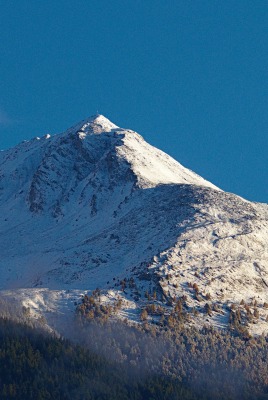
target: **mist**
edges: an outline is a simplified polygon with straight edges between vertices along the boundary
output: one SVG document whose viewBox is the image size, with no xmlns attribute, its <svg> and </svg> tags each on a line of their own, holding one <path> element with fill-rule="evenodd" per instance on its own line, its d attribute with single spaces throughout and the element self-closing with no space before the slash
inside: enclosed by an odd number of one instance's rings
<svg viewBox="0 0 268 400">
<path fill-rule="evenodd" d="M 76 315 L 68 324 L 68 328 L 64 327 L 64 332 L 53 333 L 52 337 L 60 336 L 62 341 L 67 339 L 74 345 L 83 348 L 91 354 L 101 358 L 110 372 L 118 369 L 125 372 L 119 374 L 126 383 L 136 385 L 145 385 L 152 380 L 159 379 L 163 382 L 170 382 L 176 389 L 179 384 L 193 396 L 188 398 L 209 399 L 261 399 L 266 391 L 267 363 L 262 361 L 268 358 L 268 349 L 266 337 L 260 337 L 246 341 L 225 331 L 218 331 L 210 327 L 205 327 L 199 331 L 193 328 L 181 325 L 174 328 L 153 326 L 147 323 L 137 324 L 131 326 L 124 321 L 114 320 L 103 321 L 99 320 L 87 321 Z M 37 331 L 47 335 L 52 335 L 48 331 L 46 321 L 42 319 L 32 319 L 27 309 L 21 307 L 14 298 L 12 302 L 0 297 L 0 317 L 31 326 Z M 164 399 L 155 394 L 151 399 Z M 93 384 L 87 377 L 87 387 Z M 168 398 L 178 398 L 173 392 Z M 83 392 L 83 384 L 79 390 Z"/>
</svg>

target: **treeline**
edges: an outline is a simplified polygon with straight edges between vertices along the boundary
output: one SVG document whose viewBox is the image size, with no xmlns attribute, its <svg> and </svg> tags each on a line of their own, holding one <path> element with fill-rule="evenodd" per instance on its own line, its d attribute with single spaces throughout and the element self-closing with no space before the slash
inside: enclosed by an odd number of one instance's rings
<svg viewBox="0 0 268 400">
<path fill-rule="evenodd" d="M 201 331 L 189 325 L 188 315 L 184 310 L 183 301 L 177 302 L 172 313 L 159 320 L 160 324 L 152 324 L 147 322 L 146 318 L 141 318 L 142 323 L 131 327 L 126 323 L 117 321 L 113 322 L 107 316 L 113 317 L 116 308 L 100 306 L 98 302 L 97 296 L 85 296 L 81 304 L 77 308 L 77 339 L 85 346 L 103 355 L 111 361 L 116 361 L 127 369 L 132 368 L 132 374 L 137 371 L 144 376 L 152 374 L 170 378 L 176 382 L 180 382 L 199 398 L 220 400 L 245 399 L 268 399 L 268 338 L 264 336 L 252 337 L 248 334 L 244 322 L 237 311 L 230 311 L 229 330 L 219 330 L 205 325 Z M 162 311 L 155 307 L 152 312 L 157 315 Z M 150 308 L 146 307 L 147 313 L 151 312 Z"/>
<path fill-rule="evenodd" d="M 267 340 L 262 337 L 244 342 L 239 338 L 205 328 L 200 332 L 182 329 L 172 332 L 156 332 L 144 325 L 138 329 L 117 323 L 105 323 L 101 326 L 93 322 L 79 332 L 87 346 L 75 345 L 69 341 L 38 333 L 33 328 L 4 319 L 0 319 L 0 399 L 45 400 L 49 399 L 80 400 L 196 400 L 268 399 L 267 388 Z"/>
<path fill-rule="evenodd" d="M 77 309 L 77 316 L 66 334 L 72 341 L 57 338 L 41 331 L 42 324 L 32 327 L 21 322 L 29 320 L 28 310 L 24 308 L 18 314 L 17 321 L 12 320 L 11 310 L 6 302 L 2 301 L 3 311 L 0 320 L 0 399 L 55 400 L 111 400 L 115 399 L 144 400 L 263 400 L 268 399 L 268 338 L 264 336 L 253 337 L 243 334 L 244 320 L 236 310 L 231 314 L 229 331 L 218 330 L 205 326 L 200 330 L 190 327 L 185 313 L 183 301 L 175 304 L 172 320 L 167 315 L 159 325 L 150 323 L 145 319 L 139 324 L 132 326 L 123 321 L 113 320 L 113 315 L 121 305 L 117 300 L 113 306 L 101 306 L 98 300 L 100 294 L 96 291 L 94 296 L 85 296 Z M 147 313 L 162 314 L 161 309 L 146 307 Z"/>
</svg>

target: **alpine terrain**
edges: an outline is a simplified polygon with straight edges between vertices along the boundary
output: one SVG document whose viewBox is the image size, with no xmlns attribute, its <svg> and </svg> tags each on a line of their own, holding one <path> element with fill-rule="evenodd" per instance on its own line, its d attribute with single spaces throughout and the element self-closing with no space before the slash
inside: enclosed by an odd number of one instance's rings
<svg viewBox="0 0 268 400">
<path fill-rule="evenodd" d="M 183 166 L 163 152 L 150 145 L 135 131 L 120 128 L 101 115 L 96 115 L 81 122 L 61 134 L 32 139 L 0 153 L 0 277 L 1 295 L 10 300 L 14 299 L 26 307 L 33 318 L 46 317 L 47 325 L 60 331 L 73 315 L 83 295 L 97 294 L 102 305 L 112 307 L 111 318 L 128 319 L 132 324 L 144 320 L 154 323 L 173 313 L 180 300 L 189 324 L 201 326 L 205 323 L 222 327 L 226 327 L 231 314 L 235 310 L 248 317 L 249 330 L 254 333 L 268 332 L 268 249 L 268 205 L 250 202 L 238 196 L 225 192 Z"/>
</svg>

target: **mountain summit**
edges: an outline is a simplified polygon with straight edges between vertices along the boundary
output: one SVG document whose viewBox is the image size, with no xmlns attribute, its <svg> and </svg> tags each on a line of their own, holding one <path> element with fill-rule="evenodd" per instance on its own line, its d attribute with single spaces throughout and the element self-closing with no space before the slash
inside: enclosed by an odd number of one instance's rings
<svg viewBox="0 0 268 400">
<path fill-rule="evenodd" d="M 110 132 L 113 130 L 119 129 L 119 127 L 114 124 L 101 114 L 97 114 L 95 115 L 90 117 L 85 120 L 82 121 L 76 125 L 72 128 L 71 129 L 76 131 L 77 132 L 81 132 L 85 134 L 99 134 L 105 132 Z"/>
<path fill-rule="evenodd" d="M 38 312 L 51 311 L 72 298 L 97 287 L 103 290 L 103 301 L 110 302 L 119 297 L 123 299 L 124 311 L 120 314 L 130 319 L 138 318 L 139 311 L 144 305 L 145 293 L 168 308 L 176 298 L 187 298 L 187 308 L 203 310 L 206 303 L 216 304 L 218 309 L 245 302 L 255 301 L 260 305 L 268 301 L 268 205 L 251 203 L 237 196 L 222 191 L 214 185 L 183 166 L 168 155 L 147 143 L 139 134 L 131 130 L 120 128 L 101 115 L 95 115 L 73 126 L 64 133 L 30 140 L 0 153 L 0 231 L 1 239 L 0 282 L 2 293 L 20 298 L 23 303 Z M 254 329 L 267 329 L 266 309 L 260 308 L 261 317 Z M 224 324 L 224 318 L 213 312 L 207 317 L 212 324 Z M 127 282 L 132 282 L 126 291 Z M 74 307 L 73 303 L 68 303 L 70 308 Z"/>
</svg>

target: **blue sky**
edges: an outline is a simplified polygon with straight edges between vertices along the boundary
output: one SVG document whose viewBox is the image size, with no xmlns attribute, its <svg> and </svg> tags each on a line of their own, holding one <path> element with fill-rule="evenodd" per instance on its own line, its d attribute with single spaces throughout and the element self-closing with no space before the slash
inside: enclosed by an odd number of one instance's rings
<svg viewBox="0 0 268 400">
<path fill-rule="evenodd" d="M 227 191 L 233 192 L 250 200 L 268 202 L 268 1 L 229 1 L 129 0 L 99 1 L 45 0 L 0 0 L 0 148 L 4 149 L 26 139 L 48 133 L 57 133 L 63 131 L 76 122 L 98 112 L 104 115 L 120 126 L 138 131 L 147 141 L 167 152 L 183 164 Z"/>
</svg>

